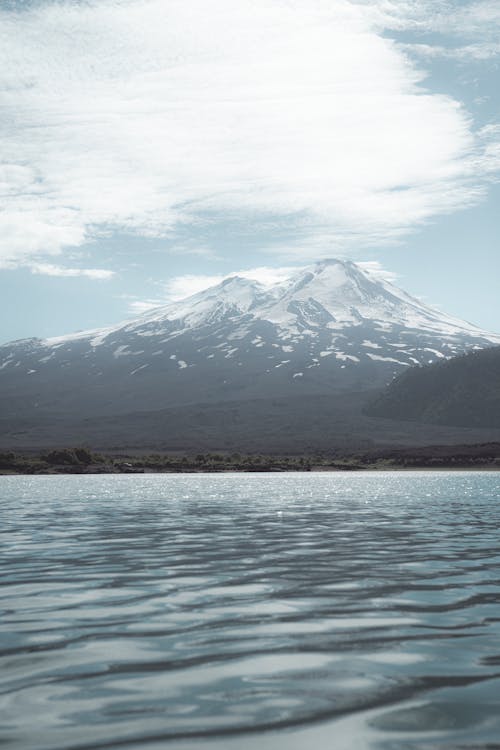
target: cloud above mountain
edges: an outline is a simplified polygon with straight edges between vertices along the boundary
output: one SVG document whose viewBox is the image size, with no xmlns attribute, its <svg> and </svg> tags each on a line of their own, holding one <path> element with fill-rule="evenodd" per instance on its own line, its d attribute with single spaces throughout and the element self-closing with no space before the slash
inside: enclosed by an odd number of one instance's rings
<svg viewBox="0 0 500 750">
<path fill-rule="evenodd" d="M 301 254 L 318 256 L 317 240 L 346 249 L 395 240 L 431 218 L 474 204 L 485 192 L 489 178 L 500 165 L 496 128 L 477 131 L 464 107 L 450 97 L 427 90 L 423 73 L 396 43 L 383 35 L 384 27 L 416 20 L 416 3 L 402 3 L 396 18 L 386 13 L 387 3 L 360 3 L 353 0 L 214 0 L 208 5 L 200 0 L 91 0 L 81 4 L 64 0 L 19 6 L 8 2 L 0 12 L 0 86 L 3 110 L 0 152 L 0 265 L 50 263 L 66 251 L 115 233 L 174 238 L 178 230 L 223 216 L 252 225 L 288 217 L 300 228 Z M 493 4 L 478 3 L 474 23 L 492 23 Z"/>
</svg>

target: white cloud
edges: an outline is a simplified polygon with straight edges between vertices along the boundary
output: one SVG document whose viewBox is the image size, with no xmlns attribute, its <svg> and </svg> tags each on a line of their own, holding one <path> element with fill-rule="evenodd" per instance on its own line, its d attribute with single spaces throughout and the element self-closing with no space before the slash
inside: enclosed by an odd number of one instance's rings
<svg viewBox="0 0 500 750">
<path fill-rule="evenodd" d="M 380 262 L 376 261 L 360 261 L 356 263 L 366 272 L 375 278 L 392 283 L 397 283 L 399 276 L 395 273 L 384 268 Z"/>
<path fill-rule="evenodd" d="M 490 60 L 500 55 L 500 43 L 496 42 L 478 42 L 464 45 L 452 46 L 433 45 L 418 43 L 406 44 L 402 46 L 409 52 L 414 53 L 425 58 L 448 58 L 463 61 L 471 60 L 480 61 Z"/>
<path fill-rule="evenodd" d="M 477 34 L 483 36 L 493 36 L 497 34 L 500 29 L 500 7 L 497 0 L 479 0 L 476 2 L 471 2 L 465 5 L 461 3 L 456 3 L 452 10 L 441 21 L 441 30 L 449 30 L 450 25 L 455 32 L 465 35 Z"/>
<path fill-rule="evenodd" d="M 270 215 L 301 217 L 304 252 L 317 245 L 318 235 L 331 245 L 348 247 L 391 241 L 434 216 L 473 204 L 484 194 L 484 145 L 463 108 L 451 98 L 421 89 L 423 75 L 396 44 L 380 34 L 383 24 L 394 23 L 394 3 L 342 0 L 212 0 L 209 6 L 203 0 L 91 0 L 79 4 L 62 0 L 18 12 L 0 11 L 0 86 L 4 114 L 0 145 L 0 259 L 4 264 L 57 255 L 92 238 L 115 231 L 136 233 L 148 237 L 172 236 L 179 221 L 183 227 L 221 213 L 230 218 L 246 216 L 255 226 Z M 421 23 L 423 3 L 401 2 L 397 21 Z M 493 3 L 477 3 L 483 18 L 492 18 Z"/>
<path fill-rule="evenodd" d="M 97 280 L 108 280 L 114 276 L 115 272 L 111 270 L 101 269 L 68 268 L 53 264 L 45 263 L 31 263 L 29 267 L 32 273 L 40 275 L 45 275 L 49 276 L 70 278 L 71 277 L 84 277 Z"/>
<path fill-rule="evenodd" d="M 500 7 L 497 0 L 396 0 L 351 0 L 356 4 L 364 8 L 371 17 L 373 23 L 380 28 L 386 27 L 404 29 L 427 30 L 442 32 L 448 35 L 454 34 L 464 36 L 469 36 L 478 33 L 484 36 L 493 35 L 500 27 Z"/>
<path fill-rule="evenodd" d="M 395 29 L 414 30 L 418 32 L 431 32 L 441 35 L 443 43 L 416 43 L 403 45 L 407 50 L 429 58 L 440 57 L 479 61 L 494 58 L 500 55 L 499 33 L 500 29 L 500 6 L 497 0 L 481 0 L 464 2 L 464 0 L 401 0 L 397 3 L 384 0 L 354 0 L 371 9 L 374 22 L 381 28 L 387 27 Z"/>
<path fill-rule="evenodd" d="M 222 258 L 215 253 L 213 249 L 204 244 L 200 244 L 199 242 L 192 241 L 190 242 L 180 242 L 169 245 L 162 249 L 163 253 L 174 256 L 192 256 L 202 258 L 209 260 L 221 260 Z"/>
<path fill-rule="evenodd" d="M 135 300 L 128 303 L 129 312 L 135 315 L 141 315 L 150 311 L 163 304 L 165 304 L 165 300 Z"/>
<path fill-rule="evenodd" d="M 219 283 L 225 279 L 224 275 L 186 274 L 174 277 L 167 282 L 164 286 L 166 301 L 182 299 Z"/>
<path fill-rule="evenodd" d="M 187 274 L 174 277 L 167 282 L 164 286 L 166 301 L 183 299 L 220 283 L 228 278 L 236 276 L 257 281 L 267 287 L 285 280 L 293 273 L 297 271 L 297 267 L 289 266 L 276 268 L 276 267 L 259 266 L 255 268 L 236 271 L 224 275 Z"/>
</svg>

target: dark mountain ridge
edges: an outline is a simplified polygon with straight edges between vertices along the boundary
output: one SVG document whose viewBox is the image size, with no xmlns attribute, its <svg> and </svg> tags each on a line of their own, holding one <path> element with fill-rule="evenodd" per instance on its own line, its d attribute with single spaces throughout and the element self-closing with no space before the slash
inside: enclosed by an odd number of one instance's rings
<svg viewBox="0 0 500 750">
<path fill-rule="evenodd" d="M 409 420 L 424 423 L 473 428 L 500 428 L 500 346 L 464 354 L 449 360 L 421 367 L 416 367 L 399 375 L 375 401 L 366 408 L 366 415 L 398 420 Z"/>
</svg>

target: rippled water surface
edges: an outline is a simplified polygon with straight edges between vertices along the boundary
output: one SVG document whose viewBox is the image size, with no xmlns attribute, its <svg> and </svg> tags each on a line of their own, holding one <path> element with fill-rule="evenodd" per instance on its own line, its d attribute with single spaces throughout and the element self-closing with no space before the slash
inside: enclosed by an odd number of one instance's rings
<svg viewBox="0 0 500 750">
<path fill-rule="evenodd" d="M 178 748 L 182 750 L 310 750 L 500 748 L 500 473 L 411 473 L 1 477 L 0 745 L 18 750 L 86 750 L 92 748 Z"/>
</svg>

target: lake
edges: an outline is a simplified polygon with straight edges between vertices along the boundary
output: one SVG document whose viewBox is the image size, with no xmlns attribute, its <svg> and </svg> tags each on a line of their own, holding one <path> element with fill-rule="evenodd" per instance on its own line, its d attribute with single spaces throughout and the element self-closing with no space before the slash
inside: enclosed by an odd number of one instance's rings
<svg viewBox="0 0 500 750">
<path fill-rule="evenodd" d="M 500 473 L 435 472 L 1 477 L 0 744 L 12 750 L 87 750 L 98 748 L 205 750 L 412 750 L 500 748 Z"/>
</svg>

